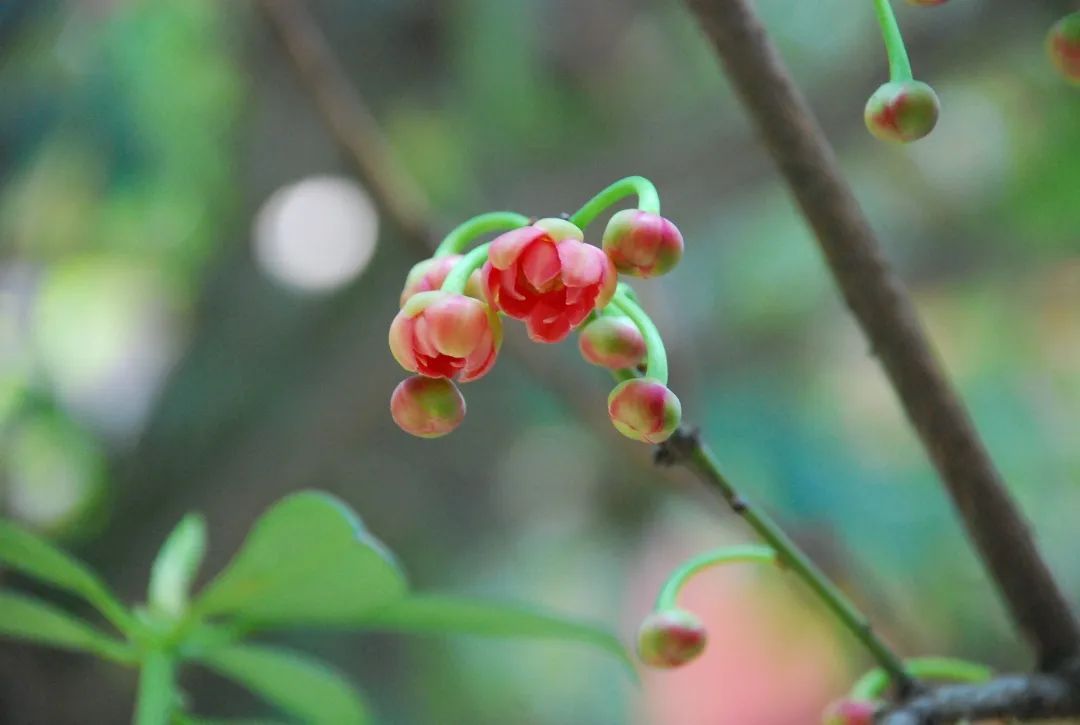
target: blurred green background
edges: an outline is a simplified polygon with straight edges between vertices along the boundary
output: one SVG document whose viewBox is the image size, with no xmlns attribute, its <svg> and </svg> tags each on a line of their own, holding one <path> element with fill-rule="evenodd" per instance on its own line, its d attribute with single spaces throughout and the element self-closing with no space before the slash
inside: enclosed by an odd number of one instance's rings
<svg viewBox="0 0 1080 725">
<path fill-rule="evenodd" d="M 4 514 L 48 533 L 91 562 L 130 601 L 139 601 L 157 545 L 184 511 L 202 510 L 210 521 L 212 574 L 269 502 L 300 487 L 320 487 L 344 497 L 401 559 L 417 587 L 486 594 L 608 622 L 628 643 L 667 572 L 685 556 L 749 534 L 685 474 L 652 468 L 645 448 L 620 437 L 605 419 L 609 378 L 579 359 L 574 343 L 506 349 L 493 373 L 465 389 L 470 415 L 454 435 L 430 442 L 403 435 L 388 416 L 388 394 L 403 375 L 386 348 L 386 331 L 415 251 L 357 181 L 252 0 L 10 0 L 0 3 L 0 507 Z M 308 5 L 405 166 L 430 198 L 439 233 L 478 212 L 504 207 L 542 216 L 571 210 L 612 180 L 633 173 L 651 177 L 688 243 L 684 263 L 667 277 L 635 286 L 668 341 L 673 387 L 737 484 L 770 508 L 906 654 L 952 653 L 1011 669 L 1029 664 L 880 371 L 832 286 L 806 230 L 687 12 L 674 0 L 313 0 Z M 917 303 L 987 442 L 1072 598 L 1080 604 L 1080 567 L 1075 554 L 1080 487 L 1080 95 L 1055 76 L 1042 51 L 1046 28 L 1074 4 L 960 0 L 930 11 L 896 3 L 917 76 L 938 89 L 944 114 L 931 137 L 907 148 L 875 143 L 862 126 L 862 103 L 885 77 L 884 54 L 869 0 L 759 1 L 762 12 Z M 703 659 L 675 673 L 646 673 L 636 690 L 609 658 L 572 645 L 316 634 L 290 639 L 344 667 L 387 723 L 790 725 L 815 722 L 820 708 L 869 663 L 800 588 L 777 574 L 735 570 L 702 577 L 687 589 L 687 604 L 706 619 L 712 641 Z M 0 644 L 0 720 L 6 723 L 111 723 L 129 720 L 134 678 L 104 663 L 7 643 Z M 194 670 L 183 678 L 197 713 L 269 713 L 242 691 Z"/>
</svg>

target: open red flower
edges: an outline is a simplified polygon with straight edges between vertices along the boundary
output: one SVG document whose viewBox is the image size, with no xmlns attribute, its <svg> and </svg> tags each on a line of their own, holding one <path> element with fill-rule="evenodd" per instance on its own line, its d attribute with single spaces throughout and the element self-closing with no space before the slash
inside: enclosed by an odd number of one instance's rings
<svg viewBox="0 0 1080 725">
<path fill-rule="evenodd" d="M 525 321 L 530 338 L 539 342 L 556 342 L 562 340 L 596 308 L 607 304 L 616 290 L 617 273 L 612 263 L 600 249 L 584 243 L 582 231 L 569 222 L 559 219 L 542 219 L 534 224 L 505 233 L 493 241 L 482 273 L 488 299 L 491 304 L 508 316 Z"/>
<path fill-rule="evenodd" d="M 396 360 L 407 370 L 430 378 L 448 378 L 468 382 L 484 375 L 493 366 L 501 340 L 501 324 L 496 313 L 484 302 L 464 295 L 437 290 L 417 293 L 408 299 L 391 324 L 389 335 L 390 348 Z"/>
</svg>

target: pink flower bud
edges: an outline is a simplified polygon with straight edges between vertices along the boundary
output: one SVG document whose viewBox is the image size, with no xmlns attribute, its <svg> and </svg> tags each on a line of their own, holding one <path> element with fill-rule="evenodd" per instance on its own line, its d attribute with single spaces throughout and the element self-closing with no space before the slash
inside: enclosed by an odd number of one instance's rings
<svg viewBox="0 0 1080 725">
<path fill-rule="evenodd" d="M 624 435 L 635 440 L 655 444 L 667 440 L 679 425 L 681 418 L 681 403 L 674 393 L 658 380 L 646 377 L 624 381 L 612 390 L 608 398 L 608 411 L 615 428 Z"/>
<path fill-rule="evenodd" d="M 403 306 L 409 298 L 420 292 L 439 290 L 456 263 L 462 259 L 462 255 L 448 255 L 443 257 L 426 259 L 414 265 L 408 274 L 400 299 L 400 305 Z M 483 300 L 481 279 L 479 269 L 470 276 L 465 291 L 465 295 L 478 299 Z"/>
<path fill-rule="evenodd" d="M 1080 85 L 1080 10 L 1065 16 L 1052 27 L 1047 37 L 1047 49 L 1053 63 L 1064 78 L 1071 83 Z"/>
<path fill-rule="evenodd" d="M 466 404 L 461 393 L 453 382 L 445 378 L 431 378 L 420 376 L 412 376 L 398 384 L 391 396 L 390 406 L 393 419 L 402 430 L 420 438 L 435 438 L 445 435 L 455 429 L 462 421 L 466 412 Z"/>
<path fill-rule="evenodd" d="M 582 357 L 589 363 L 614 370 L 634 368 L 644 360 L 647 352 L 645 340 L 635 324 L 626 316 L 601 316 L 586 324 L 579 333 L 578 344 Z"/>
<path fill-rule="evenodd" d="M 823 725 L 873 725 L 876 712 L 878 708 L 876 703 L 867 701 L 844 698 L 830 704 L 823 713 Z"/>
<path fill-rule="evenodd" d="M 868 129 L 876 137 L 883 140 L 906 143 L 922 138 L 931 132 L 937 122 L 940 106 L 937 96 L 930 86 L 918 81 L 888 82 L 878 88 L 868 101 L 865 108 L 864 119 Z"/>
<path fill-rule="evenodd" d="M 505 233 L 492 242 L 488 261 L 482 271 L 487 297 L 496 308 L 511 317 L 525 321 L 529 337 L 536 342 L 556 342 L 562 340 L 594 310 L 607 304 L 614 293 L 618 275 L 610 261 L 599 248 L 584 244 L 581 230 L 569 222 L 559 219 L 542 219 L 534 224 Z"/>
<path fill-rule="evenodd" d="M 494 363 L 502 337 L 501 324 L 496 313 L 485 303 L 473 298 L 441 291 L 419 292 L 408 299 L 391 324 L 389 338 L 391 352 L 404 369 L 427 377 L 440 378 L 454 378 L 466 383 L 487 373 Z"/>
<path fill-rule="evenodd" d="M 706 632 L 700 620 L 690 612 L 678 609 L 670 609 L 652 613 L 643 621 L 638 633 L 637 651 L 640 659 L 649 666 L 660 668 L 674 668 L 688 663 L 700 655 L 706 646 Z"/>
<path fill-rule="evenodd" d="M 651 277 L 664 274 L 674 267 L 682 257 L 684 246 L 682 235 L 673 223 L 658 215 L 635 209 L 618 211 L 610 220 L 603 235 L 603 248 L 619 272 L 634 276 Z"/>
</svg>

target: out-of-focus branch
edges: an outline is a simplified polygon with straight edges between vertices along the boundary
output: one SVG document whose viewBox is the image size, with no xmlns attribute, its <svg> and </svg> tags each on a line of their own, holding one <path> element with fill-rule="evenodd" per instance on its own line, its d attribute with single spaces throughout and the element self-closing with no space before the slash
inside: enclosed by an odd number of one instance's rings
<svg viewBox="0 0 1080 725">
<path fill-rule="evenodd" d="M 843 296 L 871 343 L 910 420 L 946 486 L 968 532 L 1017 625 L 1034 648 L 1043 668 L 1053 668 L 1080 651 L 1080 628 L 1042 556 L 1027 525 L 980 440 L 969 417 L 931 348 L 906 290 L 887 263 L 876 236 L 839 169 L 835 156 L 748 0 L 687 0 L 793 193 L 813 231 Z"/>
<path fill-rule="evenodd" d="M 377 203 L 401 229 L 405 238 L 425 251 L 431 237 L 430 212 L 425 196 L 398 162 L 372 113 L 350 84 L 321 32 L 302 2 L 295 0 L 259 0 L 258 5 L 274 30 L 289 59 L 337 142 L 347 154 Z"/>
<path fill-rule="evenodd" d="M 964 720 L 981 721 L 992 718 L 1009 718 L 1028 720 L 1071 717 L 1080 714 L 1080 691 L 1075 682 L 1060 676 L 1040 673 L 1029 675 L 1006 675 L 981 684 L 947 685 L 917 696 L 881 714 L 877 720 L 884 725 L 921 725 L 958 722 Z"/>
</svg>

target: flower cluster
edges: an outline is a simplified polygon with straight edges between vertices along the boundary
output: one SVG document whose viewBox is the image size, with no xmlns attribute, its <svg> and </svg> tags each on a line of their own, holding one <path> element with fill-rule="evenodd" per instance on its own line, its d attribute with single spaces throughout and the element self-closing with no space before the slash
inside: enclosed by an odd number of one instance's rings
<svg viewBox="0 0 1080 725">
<path fill-rule="evenodd" d="M 604 189 L 574 214 L 563 218 L 531 219 L 513 212 L 495 212 L 474 217 L 451 231 L 430 258 L 419 263 L 409 272 L 388 337 L 392 355 L 404 369 L 417 374 L 398 385 L 391 397 L 391 416 L 404 431 L 422 437 L 437 437 L 453 431 L 465 417 L 465 401 L 454 382 L 466 383 L 484 376 L 495 363 L 502 340 L 502 316 L 522 321 L 529 338 L 537 343 L 557 343 L 579 329 L 579 349 L 587 362 L 609 369 L 619 382 L 608 398 L 608 411 L 616 430 L 633 439 L 654 444 L 667 439 L 680 424 L 680 401 L 667 386 L 667 359 L 660 335 L 628 286 L 618 280 L 619 274 L 645 278 L 664 274 L 677 264 L 683 253 L 683 237 L 673 223 L 659 215 L 659 198 L 653 185 L 642 177 L 627 177 Z M 606 209 L 624 197 L 636 194 L 639 206 L 614 213 L 604 230 L 601 247 L 585 243 L 585 230 Z M 482 236 L 500 231 L 494 240 L 466 250 Z"/>
</svg>

